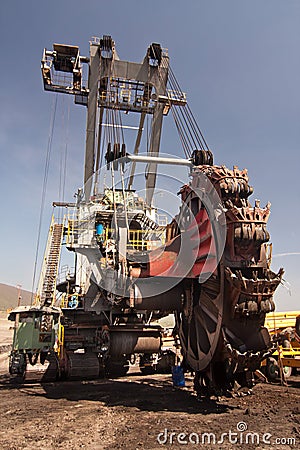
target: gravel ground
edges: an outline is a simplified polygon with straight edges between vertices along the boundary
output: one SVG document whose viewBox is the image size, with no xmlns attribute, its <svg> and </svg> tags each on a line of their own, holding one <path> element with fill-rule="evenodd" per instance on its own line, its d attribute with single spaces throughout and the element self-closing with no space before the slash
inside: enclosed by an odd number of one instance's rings
<svg viewBox="0 0 300 450">
<path fill-rule="evenodd" d="M 165 375 L 143 376 L 137 371 L 131 370 L 130 374 L 123 378 L 41 384 L 36 383 L 19 386 L 10 384 L 8 374 L 8 352 L 0 354 L 0 450 L 37 449 L 101 449 L 105 450 L 122 449 L 204 449 L 277 449 L 300 449 L 300 376 L 289 378 L 288 387 L 277 384 L 257 384 L 250 396 L 198 401 L 192 388 L 192 377 L 186 377 L 186 387 L 179 389 L 173 388 L 171 376 Z"/>
</svg>

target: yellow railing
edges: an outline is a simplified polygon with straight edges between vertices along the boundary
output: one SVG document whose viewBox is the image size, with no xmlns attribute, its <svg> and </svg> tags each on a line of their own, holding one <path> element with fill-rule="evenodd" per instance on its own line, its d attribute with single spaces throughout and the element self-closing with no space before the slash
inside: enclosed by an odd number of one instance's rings
<svg viewBox="0 0 300 450">
<path fill-rule="evenodd" d="M 78 308 L 79 305 L 80 307 L 80 298 L 78 293 L 71 293 L 73 294 L 64 293 L 62 296 L 60 304 L 61 309 L 62 308 L 69 308 L 74 309 Z"/>
<path fill-rule="evenodd" d="M 151 250 L 157 248 L 165 243 L 165 235 L 164 231 L 158 230 L 149 230 L 129 229 L 129 238 L 127 244 L 127 249 L 138 249 L 138 250 L 142 249 Z M 101 240 L 101 236 L 104 242 L 110 239 L 113 239 L 115 234 L 115 230 L 106 228 L 103 235 L 98 235 L 98 239 Z"/>
<path fill-rule="evenodd" d="M 67 217 L 66 220 L 66 244 L 69 245 L 80 242 L 78 241 L 80 238 L 83 244 L 84 235 L 85 233 L 88 238 L 89 234 L 94 235 L 95 231 L 93 227 L 93 222 L 89 219 L 83 219 L 79 220 Z"/>
<path fill-rule="evenodd" d="M 91 228 L 91 224 L 90 220 L 78 220 L 68 219 L 66 229 L 66 245 L 78 244 L 80 238 L 83 243 L 83 233 L 90 233 L 89 238 L 94 238 L 98 242 L 102 241 L 104 243 L 111 239 L 115 239 L 115 230 L 110 228 L 104 228 L 102 234 L 96 234 L 96 228 Z M 127 244 L 127 249 L 150 250 L 157 248 L 165 243 L 165 232 L 162 230 L 151 230 L 129 229 L 129 238 Z"/>
</svg>

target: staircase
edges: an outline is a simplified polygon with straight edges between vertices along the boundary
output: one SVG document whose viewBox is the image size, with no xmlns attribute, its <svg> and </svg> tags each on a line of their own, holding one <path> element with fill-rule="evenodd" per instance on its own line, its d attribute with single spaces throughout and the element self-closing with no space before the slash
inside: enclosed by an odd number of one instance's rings
<svg viewBox="0 0 300 450">
<path fill-rule="evenodd" d="M 141 228 L 144 232 L 143 236 L 145 240 L 150 239 L 151 239 L 151 232 L 155 231 L 156 236 L 159 237 L 165 233 L 165 226 L 161 226 L 159 225 L 143 213 L 139 213 L 134 216 L 135 220 L 140 223 L 141 227 Z"/>
<path fill-rule="evenodd" d="M 60 259 L 62 239 L 63 237 L 64 225 L 62 224 L 52 222 L 49 232 L 48 241 L 45 253 L 43 265 L 40 279 L 38 293 L 40 300 L 41 304 L 48 306 L 53 303 L 56 290 L 56 282 L 58 271 Z"/>
</svg>

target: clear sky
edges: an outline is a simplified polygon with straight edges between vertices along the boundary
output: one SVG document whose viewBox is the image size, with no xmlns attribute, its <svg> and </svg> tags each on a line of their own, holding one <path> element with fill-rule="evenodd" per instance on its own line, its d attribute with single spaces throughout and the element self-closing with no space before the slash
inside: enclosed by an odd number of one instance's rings
<svg viewBox="0 0 300 450">
<path fill-rule="evenodd" d="M 273 243 L 273 268 L 286 267 L 285 279 L 290 283 L 291 292 L 280 287 L 276 296 L 278 310 L 300 309 L 300 259 L 299 206 L 300 88 L 300 0 L 170 0 L 82 1 L 3 0 L 0 5 L 0 47 L 1 53 L 0 116 L 0 177 L 1 189 L 0 282 L 14 285 L 21 284 L 24 289 L 31 289 L 39 217 L 42 182 L 54 94 L 43 92 L 40 70 L 40 62 L 44 46 L 51 50 L 53 42 L 79 45 L 82 54 L 88 55 L 90 37 L 110 34 L 116 42 L 119 55 L 122 59 L 141 61 L 150 42 L 158 42 L 169 49 L 171 65 L 183 90 L 187 93 L 189 103 L 214 154 L 216 163 L 248 168 L 251 182 L 255 189 L 251 199 L 260 198 L 263 205 L 271 200 L 272 210 L 269 226 Z M 85 123 L 85 108 L 72 104 L 72 99 L 60 96 L 53 142 L 53 148 L 43 224 L 42 251 L 51 215 L 51 202 L 58 198 L 58 166 L 64 142 L 68 141 L 68 177 L 66 185 L 66 199 L 72 202 L 74 193 L 82 184 Z M 163 152 L 175 154 L 173 136 L 163 135 Z M 70 110 L 70 120 L 67 128 L 67 115 Z"/>
</svg>

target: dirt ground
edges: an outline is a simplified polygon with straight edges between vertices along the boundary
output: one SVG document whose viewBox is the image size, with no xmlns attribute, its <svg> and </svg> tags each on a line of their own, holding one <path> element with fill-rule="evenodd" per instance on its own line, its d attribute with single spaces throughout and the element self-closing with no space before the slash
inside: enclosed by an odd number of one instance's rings
<svg viewBox="0 0 300 450">
<path fill-rule="evenodd" d="M 277 384 L 256 384 L 251 396 L 198 401 L 193 392 L 191 377 L 186 377 L 186 388 L 173 388 L 171 376 L 167 375 L 142 376 L 139 372 L 133 370 L 124 378 L 88 381 L 17 385 L 10 385 L 7 370 L 7 353 L 1 353 L 0 361 L 0 450 L 31 449 L 113 449 L 200 449 L 296 449 L 300 448 L 300 375 L 289 378 L 288 387 Z"/>
</svg>

